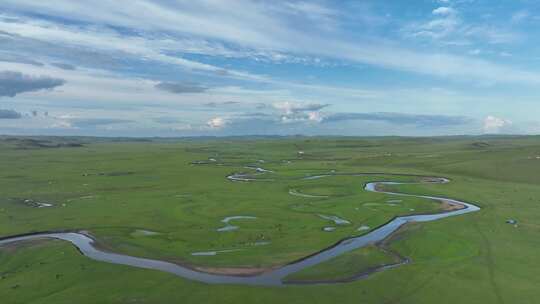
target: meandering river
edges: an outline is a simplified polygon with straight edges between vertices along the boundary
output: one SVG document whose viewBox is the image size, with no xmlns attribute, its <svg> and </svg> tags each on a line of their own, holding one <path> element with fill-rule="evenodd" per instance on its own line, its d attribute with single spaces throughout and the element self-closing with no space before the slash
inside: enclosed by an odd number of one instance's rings
<svg viewBox="0 0 540 304">
<path fill-rule="evenodd" d="M 427 222 L 478 211 L 480 208 L 472 204 L 448 198 L 381 191 L 381 186 L 405 184 L 397 182 L 380 181 L 367 183 L 364 188 L 367 191 L 402 196 L 417 197 L 436 200 L 447 204 L 461 207 L 461 209 L 452 210 L 434 214 L 425 214 L 402 216 L 396 217 L 385 224 L 363 235 L 342 240 L 335 245 L 298 261 L 268 272 L 251 276 L 240 276 L 213 274 L 202 272 L 172 263 L 164 261 L 135 257 L 127 255 L 104 251 L 94 246 L 94 240 L 86 234 L 77 232 L 47 233 L 39 233 L 27 235 L 8 237 L 0 239 L 0 246 L 22 241 L 46 238 L 60 239 L 71 243 L 78 248 L 83 255 L 94 260 L 99 261 L 161 271 L 171 273 L 186 279 L 212 284 L 233 284 L 274 286 L 285 285 L 283 279 L 289 275 L 329 260 L 342 254 L 382 241 L 406 223 L 413 222 Z M 421 183 L 446 183 L 450 181 L 442 178 L 428 178 Z M 240 181 L 244 182 L 253 180 L 244 175 L 238 176 L 231 175 L 229 179 L 235 181 Z M 335 176 L 337 174 L 328 174 L 308 177 L 305 179 L 311 179 Z M 363 174 L 352 175 L 374 175 L 376 174 Z M 400 175 L 398 174 L 384 174 L 379 175 Z"/>
</svg>

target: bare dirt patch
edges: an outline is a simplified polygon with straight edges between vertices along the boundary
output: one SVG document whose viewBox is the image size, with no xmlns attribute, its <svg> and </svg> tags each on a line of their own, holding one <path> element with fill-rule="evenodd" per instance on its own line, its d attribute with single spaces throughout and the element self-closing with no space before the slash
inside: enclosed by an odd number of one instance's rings
<svg viewBox="0 0 540 304">
<path fill-rule="evenodd" d="M 451 211 L 460 210 L 465 208 L 465 206 L 461 204 L 452 202 L 447 200 L 440 200 L 441 204 L 441 209 L 445 211 Z"/>
<path fill-rule="evenodd" d="M 228 275 L 239 276 L 252 276 L 257 275 L 271 271 L 274 268 L 268 268 L 246 267 L 241 267 L 237 268 L 233 267 L 222 267 L 224 268 L 218 267 L 195 267 L 194 269 L 198 271 L 214 274 Z"/>
</svg>

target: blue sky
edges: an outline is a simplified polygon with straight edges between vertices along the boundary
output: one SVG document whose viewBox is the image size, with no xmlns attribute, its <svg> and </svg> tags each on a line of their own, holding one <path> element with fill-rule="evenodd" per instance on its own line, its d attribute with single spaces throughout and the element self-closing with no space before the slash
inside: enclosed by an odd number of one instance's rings
<svg viewBox="0 0 540 304">
<path fill-rule="evenodd" d="M 1 0 L 0 5 L 0 134 L 19 134 L 127 136 L 266 135 L 398 135 L 413 136 L 498 133 L 540 134 L 539 86 L 540 81 L 540 2 L 529 0 L 453 0 L 367 1 L 155 0 L 111 1 L 31 0 Z"/>
</svg>

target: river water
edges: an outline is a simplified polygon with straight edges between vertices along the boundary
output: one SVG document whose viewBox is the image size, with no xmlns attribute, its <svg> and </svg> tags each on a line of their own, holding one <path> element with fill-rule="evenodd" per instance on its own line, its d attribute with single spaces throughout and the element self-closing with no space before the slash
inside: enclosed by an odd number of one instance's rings
<svg viewBox="0 0 540 304">
<path fill-rule="evenodd" d="M 186 279 L 211 284 L 231 284 L 275 286 L 284 285 L 283 279 L 291 274 L 298 272 L 312 266 L 322 263 L 340 255 L 383 240 L 406 223 L 413 222 L 427 222 L 478 211 L 480 208 L 472 204 L 447 198 L 380 191 L 378 186 L 387 185 L 398 185 L 407 183 L 389 182 L 372 182 L 366 184 L 364 188 L 366 191 L 389 194 L 399 196 L 420 197 L 460 205 L 462 209 L 449 211 L 433 214 L 412 215 L 396 217 L 385 224 L 363 235 L 342 240 L 335 245 L 303 259 L 266 273 L 252 276 L 243 276 L 223 275 L 206 273 L 165 261 L 142 258 L 105 251 L 94 247 L 94 240 L 86 234 L 76 232 L 54 233 L 40 233 L 29 235 L 9 237 L 0 239 L 0 246 L 20 241 L 47 238 L 60 239 L 71 243 L 78 248 L 83 255 L 97 261 L 131 266 L 139 268 L 150 269 L 171 273 Z M 426 183 L 448 183 L 448 179 L 440 178 L 430 178 Z M 334 176 L 329 174 L 316 176 L 318 178 Z M 311 176 L 305 179 L 316 179 Z"/>
</svg>

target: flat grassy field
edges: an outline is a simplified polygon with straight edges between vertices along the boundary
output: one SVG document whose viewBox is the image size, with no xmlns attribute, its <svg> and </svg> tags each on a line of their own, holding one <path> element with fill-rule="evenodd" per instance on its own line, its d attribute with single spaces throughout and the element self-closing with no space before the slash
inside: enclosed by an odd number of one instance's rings
<svg viewBox="0 0 540 304">
<path fill-rule="evenodd" d="M 397 215 L 438 212 L 442 206 L 431 200 L 366 192 L 362 187 L 369 181 L 418 181 L 419 177 L 390 175 L 407 174 L 448 177 L 453 182 L 443 185 L 401 185 L 392 190 L 408 193 L 443 196 L 475 203 L 483 209 L 479 212 L 428 223 L 407 225 L 384 244 L 386 249 L 410 260 L 408 264 L 376 273 L 364 279 L 348 283 L 275 287 L 212 285 L 193 282 L 165 273 L 93 261 L 83 256 L 70 243 L 50 240 L 26 242 L 0 248 L 0 295 L 5 303 L 381 303 L 538 303 L 540 294 L 540 137 L 501 137 L 383 138 L 325 138 L 321 137 L 185 139 L 22 138 L 0 137 L 0 237 L 43 231 L 86 231 L 95 237 L 100 247 L 128 255 L 165 260 L 207 271 L 226 269 L 264 271 L 302 258 L 334 244 L 341 239 L 366 233 Z M 394 261 L 395 257 L 373 246 L 344 255 L 295 275 L 303 281 L 345 279 L 378 265 Z M 251 182 L 233 182 L 226 178 L 233 173 L 244 173 L 259 180 Z M 337 175 L 316 179 L 304 179 L 319 174 Z M 507 219 L 517 219 L 517 225 L 506 224 Z M 256 172 L 256 166 L 273 172 Z M 227 231 L 218 231 L 227 226 L 237 227 Z M 250 217 L 225 221 L 234 216 Z M 350 173 L 378 173 L 354 176 Z M 347 221 L 341 224 L 334 222 L 335 218 Z"/>
</svg>

